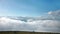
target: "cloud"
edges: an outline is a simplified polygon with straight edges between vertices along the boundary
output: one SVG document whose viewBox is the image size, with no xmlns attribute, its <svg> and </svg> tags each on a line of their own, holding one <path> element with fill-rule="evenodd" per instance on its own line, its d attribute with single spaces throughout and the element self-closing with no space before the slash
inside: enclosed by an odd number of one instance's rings
<svg viewBox="0 0 60 34">
<path fill-rule="evenodd" d="M 55 20 L 60 20 L 60 10 L 55 10 L 57 11 L 52 11 L 48 12 L 49 17 L 47 18 L 51 17 L 49 18 Z"/>
<path fill-rule="evenodd" d="M 55 10 L 57 11 L 52 11 L 48 12 L 49 15 L 58 16 L 60 16 L 60 10 Z"/>
<path fill-rule="evenodd" d="M 55 11 L 53 12 L 48 13 L 49 15 L 50 16 L 42 17 L 37 18 L 39 17 L 0 17 L 0 31 L 33 31 L 33 30 L 37 32 L 60 32 L 60 22 L 59 18 L 58 19 L 55 15 L 55 13 L 58 14 L 57 16 L 59 17 L 59 15 L 58 12 L 60 11 Z M 52 16 L 51 17 L 51 15 L 52 15 Z M 53 18 L 54 18 L 54 19 L 53 20 Z"/>
</svg>

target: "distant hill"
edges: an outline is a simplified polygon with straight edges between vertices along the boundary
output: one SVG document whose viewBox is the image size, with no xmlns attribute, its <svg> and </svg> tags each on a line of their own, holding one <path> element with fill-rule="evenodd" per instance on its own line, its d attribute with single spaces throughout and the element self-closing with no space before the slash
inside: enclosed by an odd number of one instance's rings
<svg viewBox="0 0 60 34">
<path fill-rule="evenodd" d="M 56 33 L 44 32 L 34 32 L 22 31 L 0 31 L 0 34 L 60 34 L 60 33 Z"/>
</svg>

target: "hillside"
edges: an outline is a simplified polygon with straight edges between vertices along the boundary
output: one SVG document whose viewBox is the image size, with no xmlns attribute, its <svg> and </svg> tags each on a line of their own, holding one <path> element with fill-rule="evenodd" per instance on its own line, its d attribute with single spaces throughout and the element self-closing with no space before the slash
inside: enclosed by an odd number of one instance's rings
<svg viewBox="0 0 60 34">
<path fill-rule="evenodd" d="M 60 33 L 55 33 L 43 32 L 33 32 L 21 31 L 0 31 L 0 34 L 60 34 Z"/>
</svg>

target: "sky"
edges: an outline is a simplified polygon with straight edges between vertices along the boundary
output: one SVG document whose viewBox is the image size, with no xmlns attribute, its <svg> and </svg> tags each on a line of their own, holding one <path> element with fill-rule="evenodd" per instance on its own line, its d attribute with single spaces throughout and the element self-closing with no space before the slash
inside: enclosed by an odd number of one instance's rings
<svg viewBox="0 0 60 34">
<path fill-rule="evenodd" d="M 0 0 L 0 31 L 33 31 L 33 30 L 37 32 L 59 32 L 60 34 L 60 0 Z M 15 18 L 15 16 L 16 16 L 16 17 Z"/>
<path fill-rule="evenodd" d="M 60 0 L 0 0 L 0 16 L 33 16 L 33 17 L 37 16 L 48 15 L 46 13 L 50 11 L 60 10 Z"/>
</svg>

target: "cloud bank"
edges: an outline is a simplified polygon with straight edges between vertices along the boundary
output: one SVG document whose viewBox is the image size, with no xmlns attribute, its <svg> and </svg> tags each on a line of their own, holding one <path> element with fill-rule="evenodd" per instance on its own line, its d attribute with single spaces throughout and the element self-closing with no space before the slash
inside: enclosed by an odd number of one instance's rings
<svg viewBox="0 0 60 34">
<path fill-rule="evenodd" d="M 0 31 L 30 31 L 43 32 L 60 32 L 60 10 L 58 10 L 56 11 L 48 12 L 48 16 L 44 17 L 38 17 L 40 18 L 36 17 L 0 17 Z"/>
</svg>

